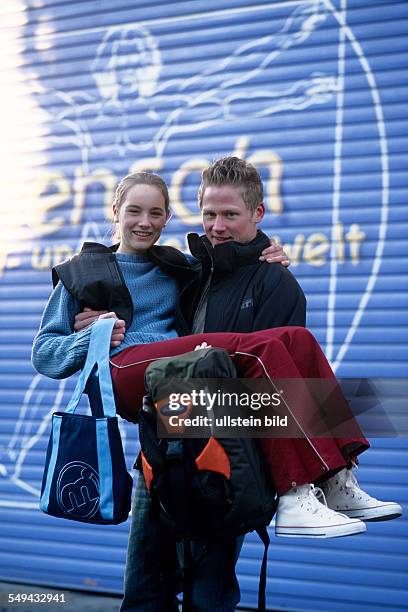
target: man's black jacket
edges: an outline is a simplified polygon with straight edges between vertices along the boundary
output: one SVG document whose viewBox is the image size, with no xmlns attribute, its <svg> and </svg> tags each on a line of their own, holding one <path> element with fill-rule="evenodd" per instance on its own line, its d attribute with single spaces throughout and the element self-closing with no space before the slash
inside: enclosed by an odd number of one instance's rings
<svg viewBox="0 0 408 612">
<path fill-rule="evenodd" d="M 248 245 L 231 241 L 213 248 L 206 237 L 191 233 L 188 238 L 191 253 L 198 259 L 201 265 L 201 272 L 181 292 L 179 304 L 182 315 L 190 329 L 203 287 L 211 275 L 204 331 L 211 332 L 250 332 L 279 326 L 304 326 L 306 318 L 306 300 L 302 290 L 293 275 L 280 264 L 267 264 L 259 261 L 260 252 L 269 245 L 269 238 L 259 230 L 257 236 Z"/>
</svg>

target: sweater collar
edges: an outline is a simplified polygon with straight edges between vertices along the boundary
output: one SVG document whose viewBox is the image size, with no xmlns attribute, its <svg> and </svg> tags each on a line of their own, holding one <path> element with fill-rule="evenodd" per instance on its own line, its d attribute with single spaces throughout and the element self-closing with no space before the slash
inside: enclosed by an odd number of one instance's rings
<svg viewBox="0 0 408 612">
<path fill-rule="evenodd" d="M 132 263 L 148 263 L 153 265 L 146 253 L 124 253 L 116 251 L 115 256 L 118 262 Z"/>
<path fill-rule="evenodd" d="M 212 263 L 214 268 L 218 271 L 230 273 L 238 267 L 259 263 L 259 257 L 262 250 L 270 244 L 269 238 L 259 229 L 254 239 L 250 242 L 245 244 L 234 241 L 230 241 L 220 245 L 213 247 L 208 239 L 205 235 L 200 236 L 194 233 L 188 234 L 188 242 L 191 254 L 201 261 L 203 265 Z"/>
</svg>

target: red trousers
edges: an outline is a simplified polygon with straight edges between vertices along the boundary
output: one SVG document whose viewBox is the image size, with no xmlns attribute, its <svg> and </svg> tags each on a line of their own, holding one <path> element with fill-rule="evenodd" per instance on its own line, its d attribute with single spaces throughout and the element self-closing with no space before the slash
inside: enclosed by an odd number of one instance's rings
<svg viewBox="0 0 408 612">
<path fill-rule="evenodd" d="M 144 374 L 148 364 L 159 358 L 169 357 L 191 351 L 204 341 L 211 346 L 226 349 L 233 359 L 239 375 L 246 378 L 335 379 L 334 374 L 316 339 L 307 329 L 300 327 L 282 327 L 250 333 L 205 333 L 177 338 L 163 342 L 134 346 L 126 349 L 111 359 L 112 378 L 119 411 L 123 416 L 130 415 L 133 420 L 145 394 Z M 369 447 L 369 442 L 363 437 L 305 437 L 296 438 L 263 438 L 261 442 L 264 453 L 271 467 L 272 476 L 279 495 L 287 491 L 293 486 L 316 482 L 325 479 L 349 463 L 351 459 Z"/>
</svg>

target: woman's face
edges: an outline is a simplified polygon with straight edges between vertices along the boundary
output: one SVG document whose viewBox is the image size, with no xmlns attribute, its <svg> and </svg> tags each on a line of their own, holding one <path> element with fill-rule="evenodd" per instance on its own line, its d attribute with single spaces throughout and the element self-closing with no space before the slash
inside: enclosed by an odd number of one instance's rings
<svg viewBox="0 0 408 612">
<path fill-rule="evenodd" d="M 117 252 L 128 253 L 140 253 L 145 251 L 151 247 L 159 238 L 168 217 L 165 208 L 165 200 L 163 195 L 159 188 L 152 185 L 140 184 L 136 184 L 128 190 L 125 198 L 119 208 L 115 204 L 113 208 L 114 214 L 114 220 L 119 223 L 120 233 L 120 245 Z"/>
</svg>

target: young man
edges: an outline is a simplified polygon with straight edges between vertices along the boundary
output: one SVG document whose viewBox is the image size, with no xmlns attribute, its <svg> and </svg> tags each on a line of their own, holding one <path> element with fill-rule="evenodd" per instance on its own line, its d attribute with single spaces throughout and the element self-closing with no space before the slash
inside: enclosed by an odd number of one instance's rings
<svg viewBox="0 0 408 612">
<path fill-rule="evenodd" d="M 202 213 L 205 236 L 190 235 L 189 240 L 190 251 L 200 260 L 202 272 L 201 286 L 202 290 L 199 301 L 182 294 L 180 302 L 194 333 L 207 332 L 251 332 L 276 327 L 305 325 L 305 302 L 303 293 L 289 271 L 278 265 L 261 265 L 255 255 L 267 237 L 256 229 L 264 214 L 262 181 L 256 169 L 245 161 L 234 157 L 227 157 L 216 161 L 203 172 L 198 198 Z M 326 529 L 326 537 L 337 535 L 336 514 L 340 513 L 365 520 L 386 520 L 400 515 L 402 511 L 398 504 L 378 501 L 360 489 L 351 468 L 353 459 L 370 445 L 366 440 L 356 438 L 340 439 L 306 438 L 267 439 L 262 445 L 272 468 L 272 473 L 280 498 L 276 520 L 276 534 L 283 535 L 312 537 L 321 533 L 320 528 L 334 520 L 334 524 Z M 292 349 L 291 353 L 302 376 L 313 378 L 316 372 L 308 374 L 308 337 L 301 333 L 300 343 L 304 345 Z M 328 508 L 319 502 L 311 485 L 316 482 L 322 485 L 326 495 Z M 326 360 L 322 359 L 319 364 L 319 377 L 332 378 L 333 374 Z M 297 377 L 288 371 L 283 377 Z M 268 357 L 266 351 L 262 356 L 267 363 Z"/>
</svg>

